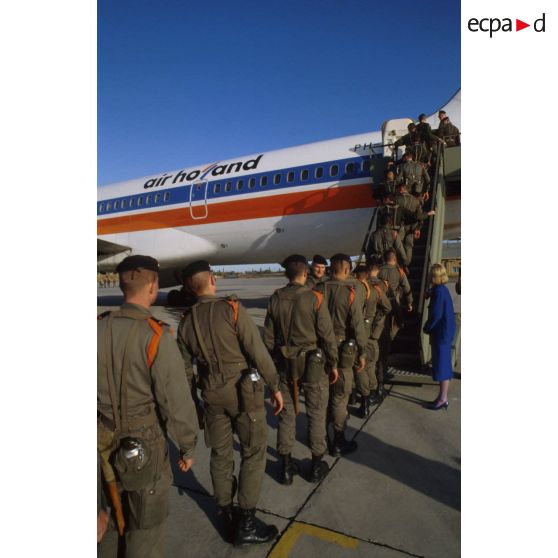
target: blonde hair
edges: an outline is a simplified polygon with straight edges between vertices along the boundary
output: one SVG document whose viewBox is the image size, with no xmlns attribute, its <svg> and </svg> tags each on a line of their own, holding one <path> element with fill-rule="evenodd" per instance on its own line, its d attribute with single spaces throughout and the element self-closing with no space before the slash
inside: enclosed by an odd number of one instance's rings
<svg viewBox="0 0 558 558">
<path fill-rule="evenodd" d="M 430 271 L 431 283 L 435 285 L 439 285 L 448 283 L 448 278 L 447 273 L 445 267 L 440 264 L 432 264 Z"/>
</svg>

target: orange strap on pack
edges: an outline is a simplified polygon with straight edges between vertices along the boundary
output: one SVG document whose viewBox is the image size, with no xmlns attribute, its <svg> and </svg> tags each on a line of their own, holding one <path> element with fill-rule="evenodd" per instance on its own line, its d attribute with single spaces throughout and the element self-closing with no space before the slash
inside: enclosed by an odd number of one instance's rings
<svg viewBox="0 0 558 558">
<path fill-rule="evenodd" d="M 163 328 L 157 320 L 153 318 L 149 318 L 147 321 L 154 333 L 153 337 L 151 339 L 147 349 L 147 359 L 148 367 L 152 365 L 157 354 L 159 345 L 163 332 Z"/>
<path fill-rule="evenodd" d="M 404 271 L 401 267 L 398 267 L 398 269 L 400 276 L 401 279 L 406 275 Z"/>
<path fill-rule="evenodd" d="M 239 302 L 235 300 L 226 300 L 227 304 L 232 308 L 233 312 L 233 323 L 235 328 L 238 320 L 239 308 Z"/>
<path fill-rule="evenodd" d="M 361 280 L 359 278 L 359 280 L 366 290 L 366 299 L 367 301 L 370 297 L 371 291 L 370 292 L 370 287 L 367 281 Z"/>
<path fill-rule="evenodd" d="M 382 289 L 379 284 L 373 284 L 372 286 L 377 293 L 378 297 L 378 299 L 381 299 L 383 294 L 383 293 Z"/>
<path fill-rule="evenodd" d="M 320 292 L 313 290 L 312 291 L 317 300 L 317 310 L 319 310 L 323 302 L 323 296 Z"/>
<path fill-rule="evenodd" d="M 349 307 L 351 307 L 354 301 L 356 296 L 356 292 L 354 288 L 354 287 L 349 286 L 351 287 L 348 287 L 350 291 L 349 298 Z"/>
</svg>

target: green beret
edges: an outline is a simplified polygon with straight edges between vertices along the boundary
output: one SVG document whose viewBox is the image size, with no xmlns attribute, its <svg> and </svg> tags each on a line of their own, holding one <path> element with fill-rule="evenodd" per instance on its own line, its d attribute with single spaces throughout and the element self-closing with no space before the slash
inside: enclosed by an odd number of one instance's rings
<svg viewBox="0 0 558 558">
<path fill-rule="evenodd" d="M 187 265 L 183 270 L 182 274 L 184 279 L 191 277 L 196 274 L 202 272 L 211 271 L 210 265 L 208 261 L 202 260 L 198 260 Z"/>
<path fill-rule="evenodd" d="M 116 269 L 116 273 L 124 273 L 122 272 L 144 269 L 159 272 L 159 265 L 158 261 L 154 258 L 149 256 L 139 255 L 133 255 L 127 257 L 119 263 Z"/>
<path fill-rule="evenodd" d="M 307 265 L 308 265 L 308 261 L 307 260 L 303 255 L 297 254 L 292 254 L 287 257 L 281 264 L 283 268 L 285 268 L 291 263 L 303 263 Z"/>
</svg>

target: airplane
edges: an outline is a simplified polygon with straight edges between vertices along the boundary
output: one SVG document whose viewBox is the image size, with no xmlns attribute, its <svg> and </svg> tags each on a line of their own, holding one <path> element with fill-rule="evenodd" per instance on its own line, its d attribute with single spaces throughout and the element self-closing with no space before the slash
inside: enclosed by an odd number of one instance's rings
<svg viewBox="0 0 558 558">
<path fill-rule="evenodd" d="M 122 259 L 131 254 L 147 254 L 158 259 L 161 267 L 159 282 L 162 288 L 181 284 L 181 269 L 192 260 L 205 259 L 216 265 L 280 262 L 290 253 L 330 255 L 339 252 L 355 255 L 359 253 L 372 216 L 378 205 L 372 194 L 372 182 L 385 157 L 393 155 L 392 143 L 406 132 L 410 117 L 385 121 L 381 131 L 369 132 L 251 155 L 173 171 L 99 187 L 97 204 L 98 242 L 97 266 L 100 272 L 112 272 Z M 457 187 L 447 192 L 444 231 L 444 238 L 457 238 L 460 234 L 460 178 Z M 442 108 L 459 129 L 461 99 L 459 90 Z M 438 126 L 437 112 L 426 119 L 434 129 Z"/>
</svg>

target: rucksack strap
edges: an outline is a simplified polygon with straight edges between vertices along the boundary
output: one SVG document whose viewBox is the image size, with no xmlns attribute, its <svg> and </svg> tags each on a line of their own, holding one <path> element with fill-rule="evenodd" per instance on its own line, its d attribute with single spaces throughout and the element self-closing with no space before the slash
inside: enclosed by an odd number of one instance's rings
<svg viewBox="0 0 558 558">
<path fill-rule="evenodd" d="M 349 301 L 349 308 L 351 307 L 356 297 L 356 291 L 354 287 L 350 286 L 348 286 L 348 287 L 350 291 L 349 298 L 348 303 Z"/>
<path fill-rule="evenodd" d="M 233 312 L 233 324 L 235 327 L 235 332 L 238 319 L 239 311 L 239 302 L 236 300 L 230 300 L 226 299 L 225 302 L 232 308 Z"/>
<path fill-rule="evenodd" d="M 376 292 L 378 296 L 378 299 L 381 299 L 383 293 L 382 289 L 379 284 L 373 284 L 372 287 Z"/>
<path fill-rule="evenodd" d="M 149 367 L 151 367 L 157 354 L 161 338 L 163 333 L 163 329 L 161 325 L 153 318 L 149 318 L 148 323 L 154 333 L 151 339 L 147 349 L 147 363 Z"/>
<path fill-rule="evenodd" d="M 359 281 L 365 288 L 367 294 L 366 295 L 366 300 L 369 300 L 371 292 L 367 281 L 358 279 L 360 280 Z"/>
<path fill-rule="evenodd" d="M 317 301 L 317 310 L 319 311 L 323 302 L 324 298 L 324 297 L 320 292 L 313 290 L 312 291 L 312 292 L 315 297 Z"/>
<path fill-rule="evenodd" d="M 192 310 L 192 317 L 194 328 L 194 332 L 196 336 L 202 355 L 205 360 L 210 371 L 212 374 L 212 368 L 211 361 L 208 354 L 207 349 L 202 336 L 198 319 L 197 311 L 197 307 L 193 305 Z"/>
</svg>

